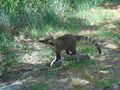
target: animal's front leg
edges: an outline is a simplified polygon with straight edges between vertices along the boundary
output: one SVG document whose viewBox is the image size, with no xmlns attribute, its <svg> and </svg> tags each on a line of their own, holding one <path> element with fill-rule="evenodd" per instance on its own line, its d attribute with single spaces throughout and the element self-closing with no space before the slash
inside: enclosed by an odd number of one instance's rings
<svg viewBox="0 0 120 90">
<path fill-rule="evenodd" d="M 57 50 L 56 55 L 56 59 L 55 59 L 50 63 L 50 67 L 52 67 L 52 66 L 56 61 L 61 60 L 61 51 L 58 52 Z"/>
<path fill-rule="evenodd" d="M 52 67 L 53 63 L 57 61 L 55 58 L 50 64 L 50 67 Z"/>
</svg>

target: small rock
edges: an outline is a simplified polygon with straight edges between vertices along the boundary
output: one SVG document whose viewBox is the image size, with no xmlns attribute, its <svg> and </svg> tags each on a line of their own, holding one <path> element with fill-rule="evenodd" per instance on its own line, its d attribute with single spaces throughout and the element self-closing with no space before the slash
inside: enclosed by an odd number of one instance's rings
<svg viewBox="0 0 120 90">
<path fill-rule="evenodd" d="M 105 74 L 109 73 L 109 71 L 98 71 L 101 73 Z"/>
<path fill-rule="evenodd" d="M 115 49 L 119 48 L 115 45 L 113 44 L 109 44 L 104 47 L 106 47 L 111 49 Z"/>
<path fill-rule="evenodd" d="M 71 85 L 74 86 L 84 86 L 90 83 L 89 81 L 78 78 L 73 78 L 71 82 Z"/>
<path fill-rule="evenodd" d="M 120 81 L 119 83 L 114 85 L 108 86 L 102 89 L 105 90 L 120 90 Z"/>
<path fill-rule="evenodd" d="M 6 85 L 1 88 L 0 89 L 1 90 L 29 90 L 24 86 L 23 82 L 19 81 L 16 82 L 8 85 Z"/>
</svg>

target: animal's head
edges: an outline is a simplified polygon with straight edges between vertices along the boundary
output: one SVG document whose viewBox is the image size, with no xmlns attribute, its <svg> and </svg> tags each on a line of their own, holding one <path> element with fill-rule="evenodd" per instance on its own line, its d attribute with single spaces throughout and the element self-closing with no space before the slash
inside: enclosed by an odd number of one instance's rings
<svg viewBox="0 0 120 90">
<path fill-rule="evenodd" d="M 49 47 L 54 46 L 54 41 L 53 37 L 52 37 L 42 40 L 37 41 L 40 42 L 49 46 Z"/>
</svg>

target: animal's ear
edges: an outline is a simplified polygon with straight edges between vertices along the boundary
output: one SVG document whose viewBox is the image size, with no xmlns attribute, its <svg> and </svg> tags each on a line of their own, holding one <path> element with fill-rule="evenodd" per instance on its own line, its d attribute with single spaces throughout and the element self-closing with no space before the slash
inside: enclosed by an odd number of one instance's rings
<svg viewBox="0 0 120 90">
<path fill-rule="evenodd" d="M 54 46 L 54 44 L 53 40 L 48 40 L 48 43 L 53 46 Z"/>
<path fill-rule="evenodd" d="M 52 43 L 53 41 L 52 40 L 48 40 L 48 43 Z"/>
</svg>

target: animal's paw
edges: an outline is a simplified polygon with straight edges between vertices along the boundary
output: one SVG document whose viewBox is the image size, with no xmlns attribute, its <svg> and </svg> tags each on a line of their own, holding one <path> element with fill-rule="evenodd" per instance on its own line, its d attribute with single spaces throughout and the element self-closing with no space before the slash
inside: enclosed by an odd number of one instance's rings
<svg viewBox="0 0 120 90">
<path fill-rule="evenodd" d="M 55 59 L 50 63 L 50 67 L 54 66 L 52 65 L 58 60 Z"/>
</svg>

